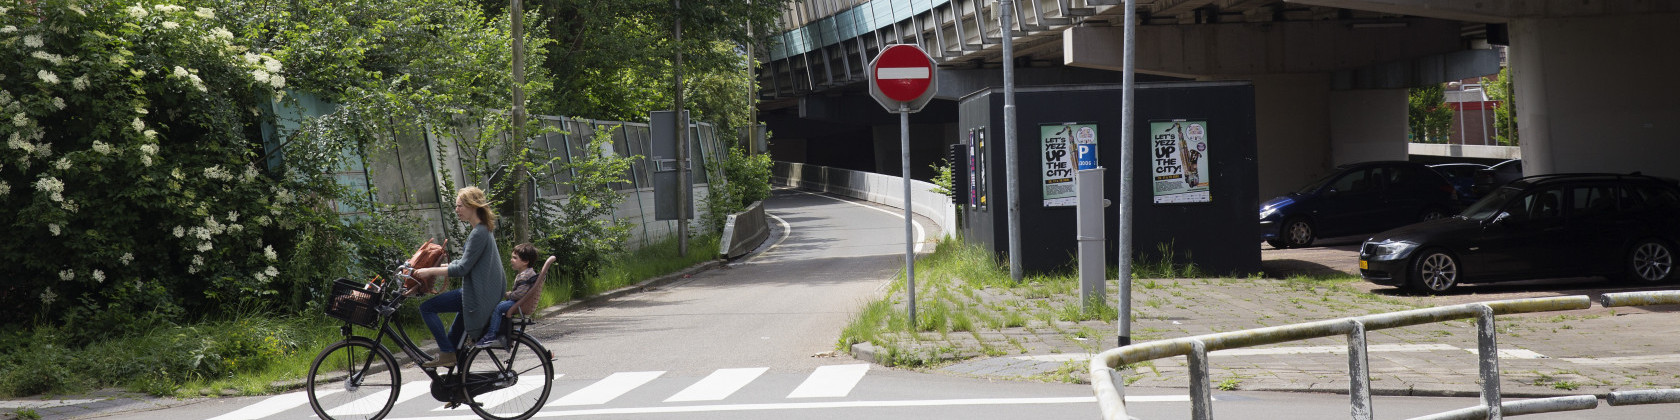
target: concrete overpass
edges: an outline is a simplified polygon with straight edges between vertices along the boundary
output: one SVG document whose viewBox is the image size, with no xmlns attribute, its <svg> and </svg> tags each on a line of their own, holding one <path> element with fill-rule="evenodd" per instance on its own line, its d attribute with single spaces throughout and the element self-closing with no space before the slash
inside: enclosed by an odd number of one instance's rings
<svg viewBox="0 0 1680 420">
<path fill-rule="evenodd" d="M 1504 58 L 1512 69 L 1521 152 L 1529 173 L 1635 171 L 1680 178 L 1680 166 L 1669 161 L 1680 156 L 1680 79 L 1669 74 L 1680 62 L 1680 0 L 1138 0 L 1138 82 L 1165 80 L 1247 80 L 1255 85 L 1261 197 L 1289 190 L 1341 163 L 1406 157 L 1406 88 L 1497 73 Z M 913 119 L 913 177 L 930 178 L 929 165 L 943 157 L 943 145 L 957 141 L 955 99 L 985 86 L 1001 86 L 1000 6 L 996 0 L 805 0 L 793 2 L 785 13 L 781 44 L 769 46 L 760 72 L 762 116 L 775 135 L 772 151 L 778 159 L 892 174 L 898 173 L 897 121 L 866 96 L 864 66 L 884 44 L 916 43 L 933 54 L 942 71 L 937 99 Z M 1123 11 L 1120 0 L 1015 0 L 1014 48 L 1018 85 L 1119 83 Z M 1509 57 L 1500 57 L 1493 44 L 1509 45 Z"/>
</svg>

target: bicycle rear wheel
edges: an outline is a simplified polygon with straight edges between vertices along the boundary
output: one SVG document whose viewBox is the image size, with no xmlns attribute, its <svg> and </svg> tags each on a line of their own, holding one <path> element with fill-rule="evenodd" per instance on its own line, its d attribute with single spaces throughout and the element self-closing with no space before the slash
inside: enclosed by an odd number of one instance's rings
<svg viewBox="0 0 1680 420">
<path fill-rule="evenodd" d="M 487 348 L 472 349 L 463 363 L 465 387 L 474 402 L 470 404 L 474 412 L 485 419 L 508 420 L 527 419 L 539 411 L 546 402 L 552 389 L 553 367 L 549 352 L 534 339 L 521 333 L 515 333 L 510 336 L 508 346 L 504 349 Z"/>
<path fill-rule="evenodd" d="M 394 407 L 398 397 L 397 390 L 401 383 L 400 372 L 391 353 L 382 346 L 364 338 L 356 337 L 332 344 L 320 353 L 311 366 L 306 384 L 307 393 L 311 407 L 320 418 L 332 420 L 363 419 L 381 419 Z"/>
</svg>

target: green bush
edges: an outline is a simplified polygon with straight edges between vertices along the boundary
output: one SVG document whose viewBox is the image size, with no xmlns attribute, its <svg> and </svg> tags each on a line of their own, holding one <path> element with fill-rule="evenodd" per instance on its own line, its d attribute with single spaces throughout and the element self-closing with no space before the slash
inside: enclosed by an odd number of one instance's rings
<svg viewBox="0 0 1680 420">
<path fill-rule="evenodd" d="M 704 201 L 707 211 L 701 218 L 701 229 L 707 233 L 721 232 L 729 214 L 740 212 L 753 202 L 764 200 L 770 196 L 770 178 L 773 162 L 768 154 L 747 155 L 739 146 L 729 147 L 727 155 L 724 159 L 712 161 L 709 165 L 714 172 L 720 170 L 725 174 L 723 183 L 713 183 L 709 194 Z"/>
</svg>

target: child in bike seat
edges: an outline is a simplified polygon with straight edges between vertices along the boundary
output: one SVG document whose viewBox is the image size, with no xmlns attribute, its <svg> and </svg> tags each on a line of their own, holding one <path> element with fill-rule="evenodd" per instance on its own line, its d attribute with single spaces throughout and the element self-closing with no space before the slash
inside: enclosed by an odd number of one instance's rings
<svg viewBox="0 0 1680 420">
<path fill-rule="evenodd" d="M 538 274 L 532 265 L 541 257 L 536 248 L 530 243 L 522 243 L 515 246 L 509 261 L 513 269 L 518 271 L 513 288 L 504 295 L 504 300 L 497 305 L 485 334 L 475 347 L 484 347 L 498 344 L 503 316 L 508 311 L 534 287 Z"/>
</svg>

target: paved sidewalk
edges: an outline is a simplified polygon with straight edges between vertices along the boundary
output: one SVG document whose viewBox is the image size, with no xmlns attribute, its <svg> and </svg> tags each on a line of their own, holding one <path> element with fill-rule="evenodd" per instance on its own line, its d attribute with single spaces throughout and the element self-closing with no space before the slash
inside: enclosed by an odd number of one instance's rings
<svg viewBox="0 0 1680 420">
<path fill-rule="evenodd" d="M 1508 397 L 1528 397 L 1597 394 L 1620 390 L 1680 388 L 1680 306 L 1602 308 L 1596 303 L 1587 310 L 1501 316 L 1497 318 L 1502 394 Z M 1462 303 L 1518 298 L 1582 294 L 1579 289 L 1489 297 L 1470 293 L 1437 297 L 1400 295 L 1368 284 L 1268 279 L 1138 279 L 1133 288 L 1134 342 L 1182 337 Z M 1480 392 L 1475 319 L 1461 320 L 1368 332 L 1372 391 L 1377 395 L 1474 396 Z M 1023 328 L 981 332 L 939 344 L 955 348 L 949 354 L 976 357 L 936 368 L 942 372 L 990 377 L 1089 381 L 1084 371 L 1089 355 L 1114 347 L 1114 322 L 1046 323 L 1036 319 Z M 1211 353 L 1211 385 L 1240 390 L 1291 391 L 1346 393 L 1349 387 L 1346 338 L 1334 337 Z M 1129 386 L 1188 388 L 1188 375 L 1184 356 L 1146 362 L 1124 374 Z M 953 342 L 999 342 L 1022 343 L 1004 355 L 986 357 Z M 1082 340 L 1067 333 L 1084 329 L 1102 330 L 1101 339 Z M 1291 265 L 1348 271 L 1335 262 L 1323 264 L 1290 260 Z M 1118 288 L 1111 282 L 1108 289 L 1112 295 Z M 1310 250 L 1327 255 L 1335 250 Z"/>
</svg>

